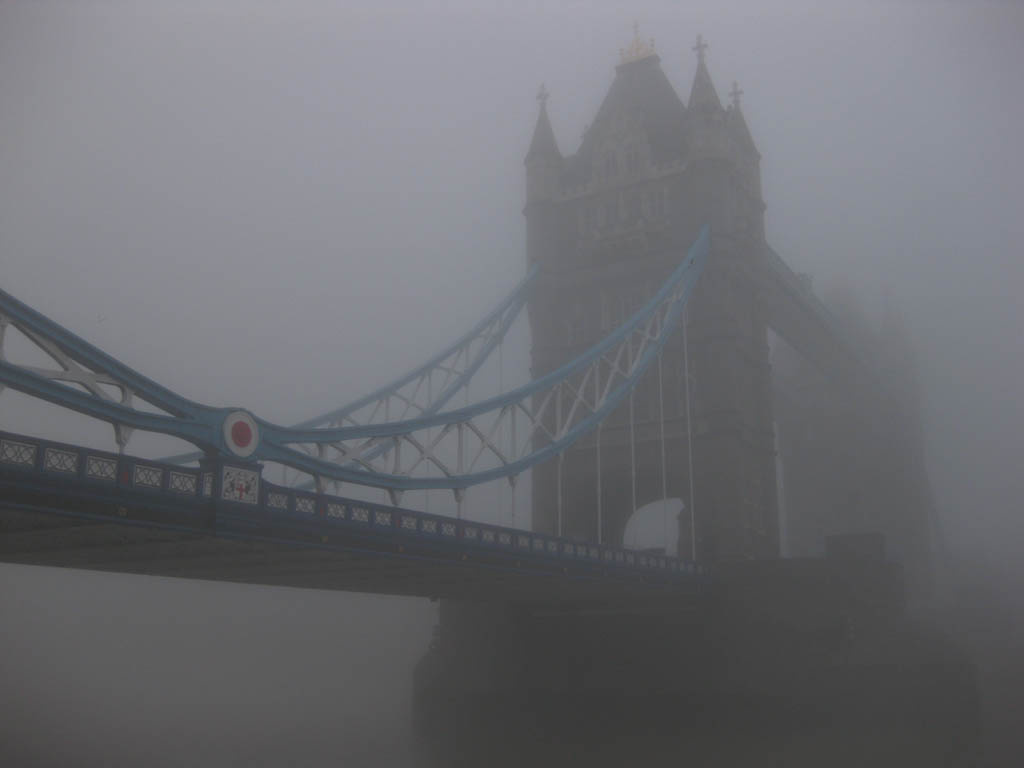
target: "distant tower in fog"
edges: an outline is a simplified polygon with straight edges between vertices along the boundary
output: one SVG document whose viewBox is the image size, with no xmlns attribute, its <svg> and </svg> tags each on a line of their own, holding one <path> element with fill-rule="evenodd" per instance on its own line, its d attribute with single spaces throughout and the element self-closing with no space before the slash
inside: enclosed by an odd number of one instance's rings
<svg viewBox="0 0 1024 768">
<path fill-rule="evenodd" d="M 538 94 L 540 109 L 526 159 L 527 258 L 542 268 L 530 305 L 533 376 L 540 376 L 569 360 L 613 328 L 649 298 L 683 257 L 705 222 L 713 227 L 712 255 L 690 307 L 688 339 L 697 543 L 703 560 L 774 556 L 779 551 L 772 406 L 765 323 L 758 311 L 755 286 L 741 276 L 744 264 L 762 258 L 764 233 L 758 152 L 739 106 L 741 91 L 734 85 L 729 106 L 722 106 L 706 65 L 707 43 L 697 37 L 695 75 L 685 105 L 664 73 L 653 42 L 636 33 L 620 56 L 613 81 L 576 154 L 562 156 L 549 119 L 546 88 Z M 561 486 L 564 534 L 596 540 L 598 439 L 600 443 L 602 540 L 618 542 L 634 506 L 634 467 L 637 508 L 662 497 L 660 411 L 664 409 L 667 496 L 689 500 L 690 488 L 682 333 L 676 333 L 663 354 L 660 398 L 656 365 L 649 370 L 635 393 L 632 410 L 624 403 L 599 432 L 577 444 L 563 459 Z M 534 528 L 551 532 L 557 528 L 558 468 L 551 462 L 533 471 Z M 689 510 L 680 522 L 680 553 L 691 552 Z"/>
</svg>

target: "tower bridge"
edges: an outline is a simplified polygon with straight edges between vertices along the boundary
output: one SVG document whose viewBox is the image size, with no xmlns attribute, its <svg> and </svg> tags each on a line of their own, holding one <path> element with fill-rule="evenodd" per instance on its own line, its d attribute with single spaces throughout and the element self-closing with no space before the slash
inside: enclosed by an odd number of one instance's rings
<svg viewBox="0 0 1024 768">
<path fill-rule="evenodd" d="M 491 313 L 435 357 L 369 395 L 296 425 L 280 425 L 242 408 L 209 406 L 180 396 L 0 290 L 0 386 L 112 426 L 111 451 L 47 440 L 30 434 L 0 433 L 0 558 L 4 561 L 441 598 L 439 634 L 417 671 L 415 709 L 426 751 L 441 762 L 620 764 L 637 756 L 677 759 L 688 750 L 701 764 L 738 765 L 791 748 L 785 765 L 844 764 L 833 745 L 872 743 L 881 765 L 894 754 L 949 764 L 970 758 L 974 712 L 970 665 L 938 635 L 906 620 L 906 599 L 927 590 L 929 503 L 912 369 L 900 349 L 882 339 L 867 348 L 811 291 L 766 241 L 758 152 L 734 83 L 724 107 L 709 74 L 706 43 L 698 36 L 696 72 L 685 104 L 664 73 L 653 44 L 637 36 L 621 53 L 610 88 L 574 155 L 561 153 L 542 88 L 526 169 L 527 276 Z M 507 391 L 467 394 L 487 366 L 500 366 L 502 343 L 525 307 L 532 339 L 531 381 Z M 623 547 L 625 525 L 640 507 L 673 497 L 684 500 L 678 540 L 646 552 Z M 512 498 L 529 476 L 531 527 L 485 523 L 466 506 L 466 489 L 490 483 Z M 130 438 L 139 431 L 171 436 L 196 448 L 172 457 L 135 455 Z M 452 494 L 454 517 L 415 507 L 412 494 Z"/>
</svg>

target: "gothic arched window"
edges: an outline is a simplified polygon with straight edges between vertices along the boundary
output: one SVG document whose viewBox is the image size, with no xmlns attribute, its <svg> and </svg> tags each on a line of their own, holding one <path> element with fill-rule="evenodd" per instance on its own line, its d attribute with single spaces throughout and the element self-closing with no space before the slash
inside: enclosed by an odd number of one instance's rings
<svg viewBox="0 0 1024 768">
<path fill-rule="evenodd" d="M 570 316 L 566 323 L 566 341 L 567 345 L 572 346 L 580 344 L 585 340 L 586 330 L 586 322 L 585 313 L 582 304 L 578 302 L 574 305 Z"/>
<path fill-rule="evenodd" d="M 618 160 L 616 152 L 614 150 L 610 150 L 605 153 L 605 174 L 607 178 L 613 178 L 618 175 Z"/>
<path fill-rule="evenodd" d="M 635 145 L 630 144 L 626 147 L 625 154 L 626 172 L 631 175 L 637 175 L 640 171 L 640 157 L 638 149 Z"/>
<path fill-rule="evenodd" d="M 626 213 L 625 217 L 626 221 L 632 224 L 636 222 L 640 217 L 640 201 L 638 193 L 634 191 L 626 193 L 625 202 Z"/>
<path fill-rule="evenodd" d="M 664 210 L 664 187 L 660 188 L 656 188 L 653 192 L 651 202 L 651 217 L 654 219 L 659 219 L 663 216 Z"/>
<path fill-rule="evenodd" d="M 630 315 L 627 297 L 619 296 L 616 302 L 616 326 L 622 324 Z"/>
</svg>

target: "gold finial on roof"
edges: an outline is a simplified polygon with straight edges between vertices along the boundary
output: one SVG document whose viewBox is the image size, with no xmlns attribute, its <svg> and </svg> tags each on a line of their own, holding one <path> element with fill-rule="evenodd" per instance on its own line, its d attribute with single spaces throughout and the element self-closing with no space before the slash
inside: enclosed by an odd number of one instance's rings
<svg viewBox="0 0 1024 768">
<path fill-rule="evenodd" d="M 638 23 L 634 21 L 633 28 L 634 36 L 632 41 L 628 47 L 620 49 L 620 64 L 623 64 L 647 58 L 656 55 L 654 42 L 654 38 L 650 38 L 645 42 L 640 36 Z"/>
</svg>

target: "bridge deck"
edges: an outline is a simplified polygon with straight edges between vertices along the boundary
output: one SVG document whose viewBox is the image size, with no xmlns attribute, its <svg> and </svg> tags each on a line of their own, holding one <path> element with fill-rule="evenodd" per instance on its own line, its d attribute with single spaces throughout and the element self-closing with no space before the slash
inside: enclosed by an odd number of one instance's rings
<svg viewBox="0 0 1024 768">
<path fill-rule="evenodd" d="M 0 560 L 8 562 L 286 586 L 429 597 L 510 601 L 539 606 L 642 612 L 686 609 L 709 581 L 702 569 L 674 558 L 633 552 L 321 494 L 304 493 L 261 481 L 253 503 L 241 503 L 217 494 L 209 473 L 15 435 L 0 434 Z"/>
</svg>

